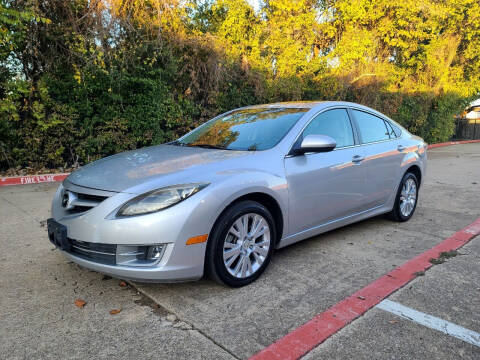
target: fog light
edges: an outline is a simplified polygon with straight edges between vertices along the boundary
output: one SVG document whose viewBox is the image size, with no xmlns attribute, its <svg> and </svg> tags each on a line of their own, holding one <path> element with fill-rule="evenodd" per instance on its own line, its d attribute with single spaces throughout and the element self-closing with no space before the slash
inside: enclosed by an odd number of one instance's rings
<svg viewBox="0 0 480 360">
<path fill-rule="evenodd" d="M 116 264 L 126 266 L 151 266 L 158 262 L 161 258 L 165 249 L 165 244 L 161 244 L 157 245 L 148 246 L 140 245 L 117 245 L 116 258 Z"/>
<path fill-rule="evenodd" d="M 152 246 L 148 247 L 146 255 L 146 260 L 156 261 L 156 260 L 160 259 L 161 256 L 163 251 L 164 246 L 162 245 L 154 245 L 156 246 Z"/>
</svg>

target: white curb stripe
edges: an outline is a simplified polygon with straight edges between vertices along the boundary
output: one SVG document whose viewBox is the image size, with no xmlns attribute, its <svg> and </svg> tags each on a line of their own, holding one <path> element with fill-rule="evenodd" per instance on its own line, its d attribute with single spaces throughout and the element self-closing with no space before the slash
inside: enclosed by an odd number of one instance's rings
<svg viewBox="0 0 480 360">
<path fill-rule="evenodd" d="M 447 321 L 415 310 L 398 303 L 386 299 L 375 306 L 383 310 L 399 316 L 405 319 L 407 319 L 427 327 L 444 333 L 476 346 L 480 347 L 480 334 L 474 331 L 462 327 Z"/>
</svg>

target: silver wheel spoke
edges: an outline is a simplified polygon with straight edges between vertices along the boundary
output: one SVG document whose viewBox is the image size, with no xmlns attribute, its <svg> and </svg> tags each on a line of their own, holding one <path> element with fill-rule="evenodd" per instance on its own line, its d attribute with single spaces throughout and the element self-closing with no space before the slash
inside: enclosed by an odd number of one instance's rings
<svg viewBox="0 0 480 360">
<path fill-rule="evenodd" d="M 262 227 L 260 230 L 255 233 L 253 237 L 255 238 L 253 239 L 256 239 L 263 235 L 267 229 L 266 227 Z"/>
<path fill-rule="evenodd" d="M 229 233 L 230 233 L 236 237 L 238 239 L 242 238 L 241 237 L 241 233 L 236 229 L 232 226 L 229 231 Z"/>
<path fill-rule="evenodd" d="M 417 199 L 417 187 L 415 182 L 411 177 L 403 184 L 402 191 L 400 197 L 400 210 L 403 216 L 409 216 L 412 212 L 415 206 Z"/>
<path fill-rule="evenodd" d="M 243 256 L 242 261 L 241 272 L 241 276 L 242 278 L 246 277 L 247 263 L 249 261 L 247 256 Z"/>
<path fill-rule="evenodd" d="M 241 248 L 240 246 L 231 250 L 227 251 L 224 252 L 224 260 L 226 265 L 229 266 L 235 261 L 240 254 L 241 252 Z"/>
<path fill-rule="evenodd" d="M 235 225 L 238 234 L 238 238 L 241 239 L 245 234 L 244 224 L 241 217 L 235 221 L 234 226 L 231 227 L 229 232 L 231 232 L 232 228 L 235 230 L 234 227 Z"/>
<path fill-rule="evenodd" d="M 242 254 L 234 269 L 233 270 L 233 275 L 237 275 L 241 269 L 242 263 L 243 265 L 243 260 L 245 256 Z"/>
<path fill-rule="evenodd" d="M 252 264 L 251 260 L 249 256 L 246 256 L 247 267 L 248 275 L 251 275 L 253 272 Z"/>
<path fill-rule="evenodd" d="M 253 252 L 265 257 L 266 257 L 268 253 L 268 249 L 262 248 L 264 247 L 258 247 L 258 246 L 254 248 Z"/>
<path fill-rule="evenodd" d="M 251 236 L 255 234 L 260 226 L 262 222 L 262 218 L 260 216 L 256 215 L 255 215 L 253 219 L 250 234 Z"/>
<path fill-rule="evenodd" d="M 251 236 L 252 236 L 255 238 L 257 238 L 263 234 L 265 228 L 264 219 L 259 216 L 257 216 L 258 221 L 256 222 L 254 227 L 252 226 Z"/>
<path fill-rule="evenodd" d="M 258 264 L 261 265 L 263 262 L 262 256 L 261 258 L 256 252 L 253 252 L 253 255 Z"/>
<path fill-rule="evenodd" d="M 268 240 L 264 240 L 262 241 L 257 243 L 254 245 L 261 247 L 267 246 L 267 248 L 269 247 L 270 243 L 270 241 Z"/>
</svg>

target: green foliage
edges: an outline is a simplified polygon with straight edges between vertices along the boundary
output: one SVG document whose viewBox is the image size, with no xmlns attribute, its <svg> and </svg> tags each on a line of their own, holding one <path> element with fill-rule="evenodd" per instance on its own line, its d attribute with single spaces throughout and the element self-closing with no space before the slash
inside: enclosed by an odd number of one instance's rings
<svg viewBox="0 0 480 360">
<path fill-rule="evenodd" d="M 455 94 L 451 93 L 447 93 L 437 97 L 433 101 L 426 120 L 426 126 L 422 130 L 422 135 L 429 138 L 429 141 L 433 143 L 438 142 L 442 142 L 449 139 L 454 133 L 455 129 L 455 125 L 452 120 L 456 114 L 458 114 L 465 108 L 468 103 L 467 99 L 462 98 Z"/>
<path fill-rule="evenodd" d="M 261 1 L 259 9 L 253 9 L 247 0 L 164 0 L 132 1 L 118 0 L 86 1 L 0 0 L 0 169 L 19 166 L 50 167 L 85 163 L 121 151 L 170 141 L 217 114 L 240 106 L 277 101 L 306 100 L 344 100 L 358 102 L 380 110 L 429 142 L 446 141 L 454 132 L 454 117 L 480 89 L 480 6 L 477 0 L 448 0 L 405 1 L 383 0 Z"/>
</svg>

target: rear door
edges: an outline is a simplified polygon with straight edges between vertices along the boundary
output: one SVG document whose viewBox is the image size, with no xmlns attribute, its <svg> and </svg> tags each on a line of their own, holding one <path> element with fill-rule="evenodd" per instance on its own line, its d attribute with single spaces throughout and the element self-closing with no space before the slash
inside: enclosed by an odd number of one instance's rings
<svg viewBox="0 0 480 360">
<path fill-rule="evenodd" d="M 299 232 L 351 214 L 363 210 L 364 206 L 366 179 L 366 171 L 362 161 L 363 157 L 362 148 L 356 145 L 353 127 L 346 109 L 340 108 L 324 111 L 313 118 L 296 141 L 301 142 L 304 136 L 312 134 L 332 136 L 336 141 L 338 146 L 333 151 L 322 153 L 308 153 L 304 155 L 285 157 L 285 166 L 289 189 L 289 222 L 291 234 Z"/>
<path fill-rule="evenodd" d="M 359 136 L 365 156 L 364 164 L 366 168 L 367 187 L 366 205 L 371 208 L 383 205 L 391 196 L 399 181 L 399 171 L 403 157 L 402 149 L 396 135 L 389 122 L 371 113 L 356 109 L 351 109 L 351 113 L 359 131 Z"/>
</svg>

